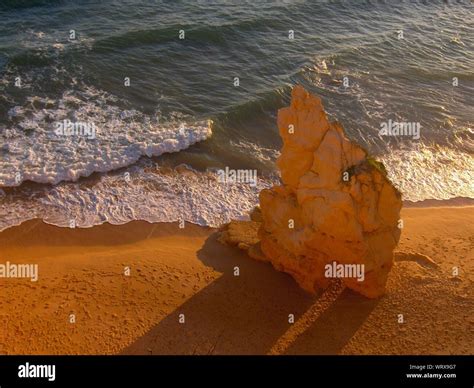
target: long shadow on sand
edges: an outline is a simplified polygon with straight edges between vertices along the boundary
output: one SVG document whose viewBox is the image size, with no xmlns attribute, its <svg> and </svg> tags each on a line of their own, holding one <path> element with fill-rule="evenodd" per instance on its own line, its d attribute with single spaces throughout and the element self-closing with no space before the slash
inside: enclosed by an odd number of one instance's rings
<svg viewBox="0 0 474 388">
<path fill-rule="evenodd" d="M 291 328 L 287 316 L 293 313 L 297 321 L 319 298 L 311 296 L 300 289 L 289 275 L 275 271 L 270 264 L 254 261 L 238 250 L 218 243 L 214 232 L 207 240 L 198 254 L 198 258 L 205 264 L 222 273 L 220 277 L 189 299 L 155 326 L 150 331 L 123 350 L 122 354 L 266 354 L 281 336 Z M 349 340 L 372 310 L 376 302 L 367 300 L 344 291 L 339 299 L 304 333 L 287 349 L 288 353 L 310 354 L 337 353 Z M 179 323 L 180 314 L 184 314 L 185 324 Z M 239 267 L 240 276 L 234 276 L 235 267 Z"/>
<path fill-rule="evenodd" d="M 301 354 L 317 354 L 324 355 L 339 354 L 343 348 L 350 340 L 368 317 L 380 300 L 371 300 L 354 293 L 346 288 L 332 304 L 329 308 L 322 313 L 312 324 L 306 331 L 296 338 L 292 344 L 283 353 L 296 355 Z M 360 349 L 360 353 L 364 353 L 364 349 Z"/>
</svg>

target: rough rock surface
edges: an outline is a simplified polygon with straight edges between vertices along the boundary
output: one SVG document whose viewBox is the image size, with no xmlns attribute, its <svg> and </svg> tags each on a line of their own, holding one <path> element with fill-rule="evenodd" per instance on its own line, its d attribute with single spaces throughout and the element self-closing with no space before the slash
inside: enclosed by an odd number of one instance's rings
<svg viewBox="0 0 474 388">
<path fill-rule="evenodd" d="M 225 227 L 221 235 L 221 241 L 227 241 L 247 251 L 252 258 L 271 262 L 276 269 L 291 274 L 303 289 L 312 292 L 328 286 L 331 278 L 326 269 L 334 263 L 354 268 L 354 264 L 360 265 L 364 272 L 363 280 L 354 276 L 341 278 L 346 286 L 370 298 L 378 297 L 383 294 L 388 275 L 393 263 L 393 251 L 397 244 L 400 236 L 399 220 L 402 203 L 400 194 L 389 181 L 381 164 L 369 158 L 364 150 L 346 137 L 343 128 L 337 123 L 328 121 L 319 98 L 310 94 L 302 86 L 295 86 L 292 92 L 291 105 L 278 111 L 278 125 L 283 144 L 281 155 L 277 161 L 283 185 L 260 191 L 260 215 L 255 212 L 249 224 L 232 222 Z M 258 236 L 254 235 L 258 225 Z"/>
</svg>

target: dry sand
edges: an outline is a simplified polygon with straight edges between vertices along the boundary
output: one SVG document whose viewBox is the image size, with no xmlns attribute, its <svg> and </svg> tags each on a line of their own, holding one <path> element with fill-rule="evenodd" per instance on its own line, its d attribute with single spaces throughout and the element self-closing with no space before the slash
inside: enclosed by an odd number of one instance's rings
<svg viewBox="0 0 474 388">
<path fill-rule="evenodd" d="M 176 225 L 133 222 L 120 226 L 104 225 L 88 229 L 67 229 L 51 226 L 35 219 L 0 233 L 0 263 L 38 263 L 39 279 L 36 283 L 26 279 L 0 279 L 0 354 L 353 354 L 474 354 L 474 306 L 473 299 L 474 261 L 474 207 L 407 208 L 403 210 L 404 228 L 396 257 L 397 262 L 390 275 L 386 295 L 378 300 L 370 300 L 344 289 L 337 282 L 319 296 L 310 296 L 300 289 L 289 275 L 275 271 L 269 264 L 253 261 L 240 251 L 217 242 L 215 230 L 188 224 L 181 230 Z M 460 276 L 452 277 L 453 267 L 459 267 Z M 123 274 L 126 266 L 132 268 L 130 277 Z M 294 314 L 295 324 L 289 324 L 289 314 Z M 239 267 L 240 276 L 234 276 L 235 267 Z M 71 314 L 75 315 L 76 323 L 70 323 Z M 404 323 L 399 323 L 399 314 L 403 314 Z"/>
</svg>

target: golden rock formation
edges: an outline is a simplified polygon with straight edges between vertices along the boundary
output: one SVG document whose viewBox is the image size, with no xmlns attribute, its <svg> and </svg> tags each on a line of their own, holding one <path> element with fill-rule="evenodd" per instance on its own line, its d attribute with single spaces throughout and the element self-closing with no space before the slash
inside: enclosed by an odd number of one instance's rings
<svg viewBox="0 0 474 388">
<path fill-rule="evenodd" d="M 245 249 L 252 258 L 271 262 L 276 269 L 291 274 L 302 288 L 310 292 L 327 287 L 331 278 L 338 277 L 350 288 L 370 298 L 378 297 L 384 293 L 387 277 L 393 263 L 393 251 L 397 244 L 400 236 L 399 220 L 402 203 L 400 194 L 386 176 L 383 165 L 369 158 L 364 150 L 346 137 L 343 128 L 337 123 L 328 121 L 320 99 L 309 93 L 302 86 L 295 86 L 292 92 L 291 105 L 278 111 L 278 125 L 283 144 L 281 155 L 277 161 L 283 185 L 260 191 L 260 209 L 254 212 L 249 222 L 230 222 L 221 233 L 221 240 Z"/>
</svg>

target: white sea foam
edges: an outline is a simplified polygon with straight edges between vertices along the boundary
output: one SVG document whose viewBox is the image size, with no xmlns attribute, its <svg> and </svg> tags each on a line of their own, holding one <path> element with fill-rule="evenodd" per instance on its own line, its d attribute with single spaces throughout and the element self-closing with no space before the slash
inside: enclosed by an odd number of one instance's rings
<svg viewBox="0 0 474 388">
<path fill-rule="evenodd" d="M 233 219 L 243 219 L 258 202 L 258 192 L 277 183 L 277 177 L 263 178 L 259 176 L 256 187 L 248 184 L 222 184 L 215 171 L 199 172 L 187 167 L 169 168 L 157 167 L 153 161 L 146 159 L 126 169 L 75 182 L 63 182 L 53 187 L 44 185 L 10 189 L 0 197 L 0 231 L 30 219 L 39 218 L 51 224 L 68 228 L 72 219 L 78 227 L 89 227 L 107 222 L 114 224 L 123 224 L 133 220 L 144 220 L 150 222 L 174 222 L 182 220 L 200 225 L 216 227 Z M 470 154 L 454 153 L 444 149 L 435 150 L 429 147 L 422 147 L 416 150 L 396 150 L 379 159 L 385 164 L 392 182 L 402 190 L 404 200 L 419 201 L 429 198 L 444 199 L 459 197 L 474 197 L 473 179 L 474 159 Z"/>
<path fill-rule="evenodd" d="M 30 97 L 26 106 L 16 106 L 10 109 L 9 114 L 11 125 L 0 132 L 0 186 L 18 186 L 24 181 L 55 184 L 61 181 L 75 181 L 94 172 L 104 172 L 124 167 L 136 162 L 142 155 L 157 156 L 165 153 L 178 152 L 210 137 L 212 133 L 209 122 L 170 121 L 161 123 L 160 116 L 150 117 L 135 110 L 123 110 L 118 107 L 114 98 L 93 88 L 87 88 L 79 92 L 67 92 L 59 99 L 55 101 L 37 97 Z M 93 123 L 96 129 L 95 139 L 76 136 L 58 136 L 55 132 L 55 123 L 64 121 Z"/>
<path fill-rule="evenodd" d="M 263 163 L 270 163 L 274 164 L 276 160 L 280 154 L 280 151 L 270 148 L 264 147 L 248 141 L 244 140 L 240 140 L 237 142 L 230 140 L 231 147 L 240 151 L 246 155 L 251 155 Z"/>
<path fill-rule="evenodd" d="M 432 199 L 443 200 L 460 197 L 467 197 L 474 198 L 474 157 L 469 153 L 442 147 L 430 147 L 419 143 L 411 149 L 393 150 L 378 159 L 383 162 L 392 181 L 402 193 L 404 200 L 417 201 Z"/>
<path fill-rule="evenodd" d="M 247 218 L 249 212 L 258 202 L 259 191 L 275 183 L 258 177 L 256 188 L 246 184 L 237 184 L 227 185 L 219 182 L 217 173 L 211 171 L 199 172 L 187 167 L 181 166 L 175 169 L 167 168 L 156 168 L 150 160 L 139 165 L 135 165 L 120 173 L 104 174 L 92 184 L 87 182 L 77 183 L 65 182 L 53 187 L 43 186 L 30 189 L 23 188 L 21 195 L 10 194 L 0 198 L 0 230 L 19 224 L 29 219 L 40 218 L 48 223 L 63 227 L 69 227 L 72 219 L 77 227 L 89 227 L 107 222 L 114 224 L 123 224 L 133 220 L 144 220 L 150 222 L 173 222 L 182 220 L 196 224 L 216 227 L 233 219 Z"/>
</svg>

